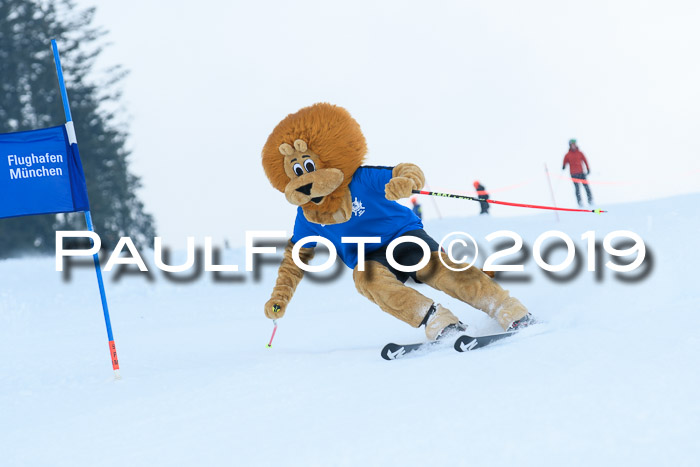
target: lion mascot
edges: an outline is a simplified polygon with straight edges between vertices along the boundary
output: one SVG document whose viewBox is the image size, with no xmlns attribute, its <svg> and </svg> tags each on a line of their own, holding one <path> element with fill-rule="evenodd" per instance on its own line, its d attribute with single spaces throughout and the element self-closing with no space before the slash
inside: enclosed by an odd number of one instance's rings
<svg viewBox="0 0 700 467">
<path fill-rule="evenodd" d="M 284 194 L 289 203 L 298 206 L 293 235 L 287 244 L 270 300 L 265 305 L 264 313 L 270 320 L 282 317 L 304 272 L 293 260 L 292 252 L 296 242 L 308 236 L 320 236 L 330 241 L 345 264 L 353 270 L 353 279 L 358 291 L 386 312 L 414 327 L 424 326 L 428 340 L 436 340 L 448 334 L 464 331 L 466 327 L 451 311 L 404 284 L 409 277 L 427 284 L 484 312 L 498 321 L 504 330 L 526 325 L 530 318 L 527 309 L 476 266 L 459 272 L 445 266 L 458 268 L 423 229 L 422 221 L 408 208 L 396 202 L 423 187 L 425 178 L 420 168 L 412 163 L 401 163 L 393 167 L 361 166 L 367 152 L 366 142 L 358 124 L 344 108 L 325 103 L 318 103 L 289 115 L 281 121 L 269 136 L 262 152 L 263 167 L 272 186 Z M 387 246 L 398 237 L 417 237 L 430 248 L 429 261 L 415 272 L 403 272 L 392 266 L 387 259 Z M 425 249 L 414 238 L 394 246 L 393 259 L 402 266 L 413 266 L 425 261 Z M 298 250 L 299 259 L 307 264 L 313 258 L 315 243 L 307 243 Z M 374 243 L 349 241 L 347 237 L 373 237 Z"/>
</svg>

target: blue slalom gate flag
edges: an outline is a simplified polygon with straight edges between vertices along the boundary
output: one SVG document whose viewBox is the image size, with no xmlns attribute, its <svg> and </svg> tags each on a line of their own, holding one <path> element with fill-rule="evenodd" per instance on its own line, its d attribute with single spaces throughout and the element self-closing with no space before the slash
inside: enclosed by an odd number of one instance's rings
<svg viewBox="0 0 700 467">
<path fill-rule="evenodd" d="M 0 134 L 0 218 L 45 214 L 72 212 L 84 212 L 87 230 L 95 232 L 89 205 L 85 178 L 81 162 L 57 45 L 55 40 L 51 40 L 59 87 L 67 124 L 53 127 L 28 131 Z M 105 322 L 111 359 L 115 378 L 120 379 L 119 365 L 98 253 L 94 252 L 93 258 Z"/>
<path fill-rule="evenodd" d="M 85 178 L 71 121 L 64 125 L 37 130 L 0 134 L 0 218 L 66 212 L 89 211 L 89 205 Z"/>
</svg>

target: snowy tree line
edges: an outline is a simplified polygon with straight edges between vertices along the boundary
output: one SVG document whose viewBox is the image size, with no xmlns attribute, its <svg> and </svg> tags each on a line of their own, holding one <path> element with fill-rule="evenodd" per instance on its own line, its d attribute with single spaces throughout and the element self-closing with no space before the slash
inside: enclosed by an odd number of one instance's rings
<svg viewBox="0 0 700 467">
<path fill-rule="evenodd" d="M 150 243 L 155 233 L 153 217 L 147 213 L 137 193 L 141 181 L 129 170 L 128 129 L 120 117 L 121 112 L 119 84 L 127 72 L 119 65 L 97 73 L 95 62 L 105 46 L 105 31 L 92 25 L 95 9 L 78 9 L 72 0 L 49 1 L 37 0 L 0 0 L 0 133 L 29 130 L 59 125 L 65 122 L 50 41 L 55 38 L 59 47 L 89 195 L 93 220 L 105 246 L 113 246 L 121 236 L 129 236 L 139 245 Z M 85 230 L 85 222 L 81 213 L 43 215 L 0 220 L 0 259 L 30 252 L 53 252 L 55 230 Z"/>
</svg>

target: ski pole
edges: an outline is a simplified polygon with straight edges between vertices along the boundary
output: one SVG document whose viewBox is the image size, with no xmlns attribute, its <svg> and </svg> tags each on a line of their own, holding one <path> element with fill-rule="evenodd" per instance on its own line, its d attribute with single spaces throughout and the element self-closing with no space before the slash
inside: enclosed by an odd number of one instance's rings
<svg viewBox="0 0 700 467">
<path fill-rule="evenodd" d="M 266 347 L 270 348 L 272 344 L 272 342 L 276 333 L 277 327 L 277 319 L 273 319 L 273 324 L 274 326 L 270 340 Z M 278 313 L 279 312 L 281 308 L 278 304 L 273 304 L 272 309 L 274 313 Z"/>
<path fill-rule="evenodd" d="M 451 198 L 468 200 L 481 202 L 482 200 L 492 204 L 496 204 L 519 207 L 560 211 L 581 212 L 588 212 L 600 214 L 608 211 L 597 209 L 579 209 L 563 208 L 528 204 L 516 203 L 487 199 L 487 200 L 476 198 L 470 196 L 419 190 L 412 190 L 413 194 L 418 194 L 435 196 Z"/>
<path fill-rule="evenodd" d="M 274 326 L 270 340 L 266 347 L 271 349 L 271 345 L 273 340 L 278 326 L 277 323 L 277 322 L 276 318 L 273 322 Z"/>
</svg>

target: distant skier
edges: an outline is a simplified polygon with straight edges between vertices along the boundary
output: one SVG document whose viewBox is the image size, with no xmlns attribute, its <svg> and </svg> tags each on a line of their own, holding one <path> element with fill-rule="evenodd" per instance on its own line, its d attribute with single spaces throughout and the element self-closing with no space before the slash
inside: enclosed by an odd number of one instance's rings
<svg viewBox="0 0 700 467">
<path fill-rule="evenodd" d="M 565 170 L 567 164 L 569 165 L 571 177 L 574 184 L 576 198 L 579 206 L 583 208 L 580 192 L 580 185 L 583 185 L 586 191 L 589 206 L 593 204 L 593 197 L 587 180 L 586 179 L 586 175 L 590 174 L 590 166 L 585 156 L 579 149 L 574 138 L 569 141 L 569 150 L 564 158 L 562 170 Z"/>
<path fill-rule="evenodd" d="M 484 186 L 478 181 L 474 181 L 473 184 L 474 188 L 477 192 L 478 198 L 485 201 L 480 201 L 481 210 L 480 214 L 488 214 L 489 209 L 490 207 L 489 203 L 484 200 L 489 200 L 489 195 Z"/>
<path fill-rule="evenodd" d="M 420 204 L 418 202 L 417 196 L 412 196 L 410 199 L 413 206 L 412 205 L 412 210 L 415 215 L 420 219 L 422 219 L 422 208 Z"/>
</svg>

